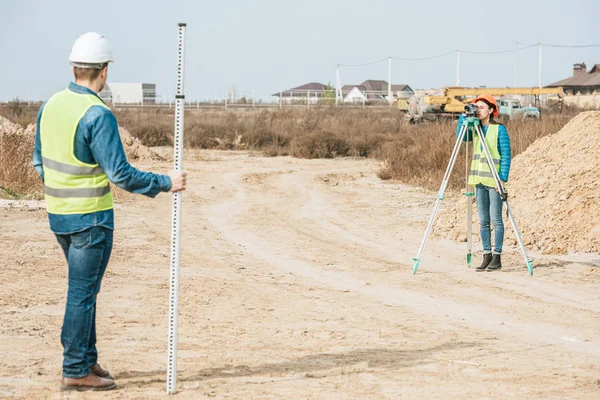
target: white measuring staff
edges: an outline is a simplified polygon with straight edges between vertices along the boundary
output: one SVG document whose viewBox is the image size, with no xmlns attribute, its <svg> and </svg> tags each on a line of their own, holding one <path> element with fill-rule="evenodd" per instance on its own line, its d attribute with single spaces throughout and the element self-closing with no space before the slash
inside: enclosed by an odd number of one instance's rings
<svg viewBox="0 0 600 400">
<path fill-rule="evenodd" d="M 168 340 L 167 384 L 166 389 L 168 394 L 175 394 L 177 381 L 177 358 L 178 324 L 179 280 L 180 258 L 180 238 L 182 191 L 173 193 L 172 204 L 172 221 L 171 242 L 170 275 L 169 307 Z M 174 162 L 174 171 L 182 172 L 184 122 L 184 90 L 183 86 L 184 68 L 184 50 L 186 23 L 178 23 L 178 56 L 177 67 L 178 73 L 175 106 Z"/>
</svg>

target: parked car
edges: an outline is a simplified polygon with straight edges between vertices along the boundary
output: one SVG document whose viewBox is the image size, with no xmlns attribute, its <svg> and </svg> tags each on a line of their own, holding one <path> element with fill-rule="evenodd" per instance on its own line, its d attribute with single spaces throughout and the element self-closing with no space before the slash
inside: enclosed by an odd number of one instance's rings
<svg viewBox="0 0 600 400">
<path fill-rule="evenodd" d="M 538 108 L 530 106 L 524 107 L 519 100 L 515 99 L 499 99 L 499 111 L 500 117 L 512 120 L 518 119 L 525 120 L 529 118 L 540 119 L 540 112 Z"/>
</svg>

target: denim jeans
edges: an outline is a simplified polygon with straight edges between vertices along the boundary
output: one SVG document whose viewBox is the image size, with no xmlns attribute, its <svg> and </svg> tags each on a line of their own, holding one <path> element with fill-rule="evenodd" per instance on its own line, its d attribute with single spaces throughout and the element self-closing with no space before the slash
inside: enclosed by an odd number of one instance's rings
<svg viewBox="0 0 600 400">
<path fill-rule="evenodd" d="M 63 376 L 74 378 L 84 377 L 90 373 L 90 367 L 97 362 L 98 355 L 96 347 L 96 298 L 100 290 L 101 282 L 109 260 L 113 244 L 113 230 L 100 226 L 95 226 L 80 232 L 69 234 L 55 234 L 68 262 L 68 289 L 66 307 L 61 336 L 61 342 L 63 346 Z"/>
<path fill-rule="evenodd" d="M 503 203 L 499 193 L 494 188 L 478 184 L 476 187 L 476 201 L 480 222 L 480 232 L 484 253 L 488 253 L 492 252 L 491 243 L 491 232 L 490 221 L 493 225 L 494 229 L 494 245 L 493 254 L 501 254 L 503 245 L 504 235 L 504 226 L 502 218 L 502 213 Z"/>
</svg>

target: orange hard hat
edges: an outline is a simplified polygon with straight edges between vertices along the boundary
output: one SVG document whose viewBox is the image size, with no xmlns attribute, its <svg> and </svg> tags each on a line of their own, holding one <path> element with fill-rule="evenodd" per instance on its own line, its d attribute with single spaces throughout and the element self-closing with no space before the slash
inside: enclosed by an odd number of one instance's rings
<svg viewBox="0 0 600 400">
<path fill-rule="evenodd" d="M 478 101 L 482 100 L 494 106 L 493 116 L 497 116 L 499 112 L 497 103 L 494 97 L 488 94 L 484 94 L 477 97 L 473 100 L 472 99 L 471 103 L 475 103 Z"/>
</svg>

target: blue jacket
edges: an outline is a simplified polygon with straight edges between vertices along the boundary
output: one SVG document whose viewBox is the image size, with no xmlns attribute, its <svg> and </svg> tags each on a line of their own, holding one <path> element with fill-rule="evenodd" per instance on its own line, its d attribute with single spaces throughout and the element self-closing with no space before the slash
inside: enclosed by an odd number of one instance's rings
<svg viewBox="0 0 600 400">
<path fill-rule="evenodd" d="M 139 171 L 128 163 L 119 135 L 117 122 L 112 112 L 102 106 L 92 106 L 86 113 L 80 121 L 75 134 L 74 154 L 77 159 L 85 163 L 100 165 L 111 182 L 123 189 L 133 193 L 154 197 L 161 191 L 168 191 L 172 188 L 169 176 Z M 82 231 L 94 226 L 102 226 L 114 230 L 114 210 L 107 210 L 86 214 L 63 215 L 48 213 L 51 230 L 57 234 L 69 234 Z M 40 131 L 40 122 L 46 102 L 40 109 L 37 118 L 36 138 L 33 159 L 34 167 L 44 181 L 41 152 Z M 71 82 L 67 90 L 77 93 L 97 95 L 89 89 Z"/>
<path fill-rule="evenodd" d="M 511 154 L 510 139 L 505 126 L 500 124 L 498 130 L 498 150 L 500 154 L 500 169 L 499 174 L 500 180 L 507 182 L 509 176 L 511 161 Z M 456 137 L 458 137 L 460 133 L 460 129 L 463 123 L 465 116 L 461 115 L 458 122 L 456 133 Z M 470 128 L 463 140 L 468 142 L 472 140 L 472 135 L 473 133 Z M 484 137 L 487 133 L 487 126 L 482 126 L 482 130 Z"/>
</svg>

